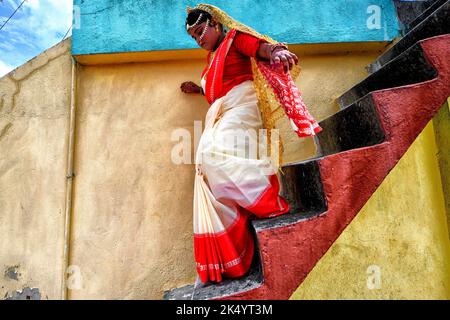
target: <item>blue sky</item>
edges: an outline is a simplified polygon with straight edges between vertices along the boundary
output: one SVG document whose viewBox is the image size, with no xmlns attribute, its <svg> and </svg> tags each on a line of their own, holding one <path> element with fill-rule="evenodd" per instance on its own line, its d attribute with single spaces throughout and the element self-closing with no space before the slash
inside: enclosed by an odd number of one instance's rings
<svg viewBox="0 0 450 320">
<path fill-rule="evenodd" d="M 24 4 L 14 16 L 4 27 L 0 32 L 0 77 L 38 55 L 42 52 L 60 42 L 72 23 L 72 0 L 26 0 Z M 23 0 L 0 0 L 0 27 L 14 11 Z M 70 36 L 71 32 L 67 35 Z"/>
</svg>

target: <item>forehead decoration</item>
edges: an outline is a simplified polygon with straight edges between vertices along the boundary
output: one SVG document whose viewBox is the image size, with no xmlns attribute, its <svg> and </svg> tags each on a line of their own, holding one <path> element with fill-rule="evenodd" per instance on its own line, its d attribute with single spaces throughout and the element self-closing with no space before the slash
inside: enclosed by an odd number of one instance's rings
<svg viewBox="0 0 450 320">
<path fill-rule="evenodd" d="M 187 22 L 186 26 L 186 30 L 188 31 L 192 28 L 196 26 L 200 21 L 203 15 L 203 13 L 201 13 L 198 18 L 196 22 L 194 24 L 190 25 Z"/>
</svg>

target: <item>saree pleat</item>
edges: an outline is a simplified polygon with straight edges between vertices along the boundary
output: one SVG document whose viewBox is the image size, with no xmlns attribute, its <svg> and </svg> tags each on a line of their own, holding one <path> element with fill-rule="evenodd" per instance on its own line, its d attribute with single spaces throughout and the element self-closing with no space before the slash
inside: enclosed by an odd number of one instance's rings
<svg viewBox="0 0 450 320">
<path fill-rule="evenodd" d="M 232 89 L 227 95 L 215 101 L 207 112 L 204 131 L 200 139 L 196 154 L 196 171 L 194 189 L 194 248 L 197 271 L 202 282 L 210 281 L 221 282 L 224 276 L 231 278 L 243 276 L 249 270 L 254 253 L 254 240 L 249 227 L 250 217 L 255 216 L 261 218 L 275 216 L 289 211 L 289 205 L 279 194 L 279 186 L 275 168 L 270 162 L 270 158 L 261 158 L 256 154 L 243 152 L 251 145 L 258 144 L 258 138 L 256 134 L 246 136 L 246 139 L 236 139 L 229 143 L 223 141 L 234 134 L 240 136 L 243 132 L 256 131 L 262 128 L 261 117 L 258 110 L 256 93 L 252 81 L 247 81 Z"/>
</svg>

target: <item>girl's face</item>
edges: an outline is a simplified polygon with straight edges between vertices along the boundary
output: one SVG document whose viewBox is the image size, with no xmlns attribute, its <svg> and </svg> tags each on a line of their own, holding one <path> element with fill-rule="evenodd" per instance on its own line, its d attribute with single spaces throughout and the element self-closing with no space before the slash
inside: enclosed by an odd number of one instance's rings
<svg viewBox="0 0 450 320">
<path fill-rule="evenodd" d="M 220 38 L 222 33 L 221 28 L 219 28 L 217 24 L 213 22 L 207 25 L 206 21 L 192 28 L 188 31 L 192 38 L 196 40 L 197 44 L 202 48 L 209 51 L 215 51 L 217 43 Z"/>
</svg>

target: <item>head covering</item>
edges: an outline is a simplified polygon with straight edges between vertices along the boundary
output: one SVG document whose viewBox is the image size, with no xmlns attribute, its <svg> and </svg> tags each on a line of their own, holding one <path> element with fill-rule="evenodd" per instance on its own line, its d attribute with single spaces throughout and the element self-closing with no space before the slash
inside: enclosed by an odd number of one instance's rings
<svg viewBox="0 0 450 320">
<path fill-rule="evenodd" d="M 267 129 L 268 147 L 269 154 L 273 157 L 274 153 L 278 151 L 277 157 L 278 161 L 278 168 L 281 169 L 283 148 L 283 144 L 279 136 L 279 150 L 271 150 L 271 130 L 275 128 L 276 122 L 281 118 L 286 115 L 290 120 L 291 125 L 299 137 L 303 137 L 312 136 L 321 131 L 322 129 L 309 113 L 301 97 L 301 94 L 294 82 L 300 74 L 301 69 L 299 65 L 294 65 L 290 73 L 284 74 L 282 66 L 270 67 L 266 63 L 256 58 L 251 58 L 254 82 L 253 80 L 258 99 L 258 105 L 262 118 L 263 128 Z M 253 36 L 266 41 L 271 44 L 280 44 L 268 36 L 262 34 L 234 19 L 218 7 L 208 4 L 199 4 L 193 8 L 187 7 L 188 14 L 193 10 L 198 9 L 209 13 L 216 22 L 229 29 L 233 29 Z"/>
</svg>

